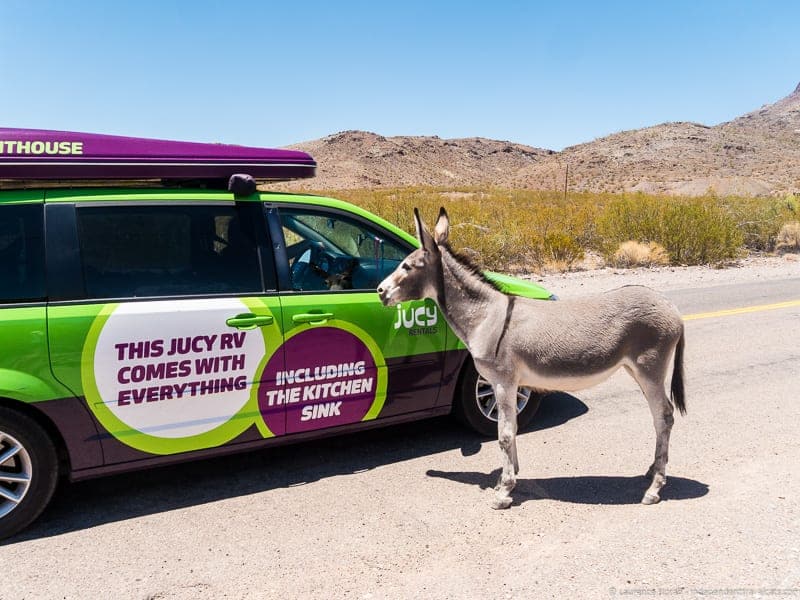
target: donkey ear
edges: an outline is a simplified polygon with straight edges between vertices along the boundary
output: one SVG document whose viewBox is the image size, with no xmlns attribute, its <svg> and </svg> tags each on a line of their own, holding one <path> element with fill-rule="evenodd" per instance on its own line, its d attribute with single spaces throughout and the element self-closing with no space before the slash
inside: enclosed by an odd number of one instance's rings
<svg viewBox="0 0 800 600">
<path fill-rule="evenodd" d="M 425 226 L 420 216 L 418 208 L 414 208 L 415 223 L 417 231 L 417 235 L 423 249 L 429 250 L 435 248 L 435 243 L 433 238 Z"/>
<path fill-rule="evenodd" d="M 442 245 L 448 241 L 449 231 L 449 218 L 444 207 L 440 207 L 440 210 L 437 222 L 434 229 L 434 237 L 436 244 Z"/>
</svg>

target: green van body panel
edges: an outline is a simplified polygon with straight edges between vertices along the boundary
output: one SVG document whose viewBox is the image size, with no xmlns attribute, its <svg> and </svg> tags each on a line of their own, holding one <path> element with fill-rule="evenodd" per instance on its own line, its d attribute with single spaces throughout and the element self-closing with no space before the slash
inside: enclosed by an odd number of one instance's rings
<svg viewBox="0 0 800 600">
<path fill-rule="evenodd" d="M 44 303 L 33 305 L 0 305 L 0 398 L 29 403 L 41 402 L 62 397 L 68 393 L 53 376 L 50 369 L 49 354 L 47 346 L 47 309 Z M 10 190 L 0 192 L 0 206 L 16 204 L 41 204 L 44 200 L 44 192 L 40 190 Z"/>
<path fill-rule="evenodd" d="M 63 397 L 69 393 L 54 377 L 50 369 L 47 334 L 46 306 L 33 306 L 17 308 L 0 308 L 0 373 L 0 397 L 29 403 L 40 402 Z"/>
<path fill-rule="evenodd" d="M 447 329 L 441 329 L 442 335 L 410 335 L 401 327 L 395 328 L 398 310 L 376 305 L 374 293 L 362 292 L 337 294 L 326 294 L 318 301 L 309 301 L 309 294 L 303 294 L 282 296 L 281 301 L 284 314 L 292 312 L 293 307 L 324 303 L 326 307 L 330 307 L 336 318 L 348 322 L 362 321 L 373 325 L 367 331 L 382 350 L 384 358 L 389 359 L 441 352 L 454 349 L 453 334 Z M 402 308 L 410 313 L 424 307 L 430 315 L 435 312 L 440 327 L 445 322 L 434 302 L 429 300 L 403 303 Z M 288 320 L 291 327 L 291 319 L 284 318 L 284 324 Z"/>
<path fill-rule="evenodd" d="M 547 300 L 552 299 L 551 293 L 534 283 L 507 275 L 491 272 L 486 272 L 487 278 L 498 285 L 505 293 L 542 300 Z"/>
<path fill-rule="evenodd" d="M 0 204 L 15 204 L 40 203 L 44 201 L 44 191 L 40 190 L 14 190 L 4 191 L 0 190 Z"/>
</svg>

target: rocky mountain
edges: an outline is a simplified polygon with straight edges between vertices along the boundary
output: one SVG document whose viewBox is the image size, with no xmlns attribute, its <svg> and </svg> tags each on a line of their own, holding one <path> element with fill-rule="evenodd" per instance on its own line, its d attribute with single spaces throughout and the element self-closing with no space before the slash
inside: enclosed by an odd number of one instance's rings
<svg viewBox="0 0 800 600">
<path fill-rule="evenodd" d="M 480 185 L 490 182 L 499 182 L 555 152 L 514 143 L 480 138 L 453 139 L 445 140 L 437 137 L 417 136 L 387 137 L 364 131 L 344 131 L 321 139 L 291 146 L 310 153 L 318 162 L 317 178 L 310 182 L 315 188 L 338 189 L 374 187 L 422 185 L 439 186 L 466 185 Z"/>
<path fill-rule="evenodd" d="M 348 131 L 291 146 L 311 153 L 319 163 L 317 179 L 286 184 L 288 188 L 338 189 L 419 185 L 442 186 L 484 185 L 536 189 L 562 189 L 568 171 L 569 189 L 602 192 L 636 191 L 690 195 L 699 195 L 712 191 L 720 195 L 734 194 L 761 195 L 800 193 L 800 88 L 799 84 L 793 93 L 777 102 L 715 126 L 686 122 L 666 123 L 642 129 L 617 133 L 557 152 L 510 142 L 476 138 L 446 140 L 435 137 L 385 137 L 364 131 Z"/>
</svg>

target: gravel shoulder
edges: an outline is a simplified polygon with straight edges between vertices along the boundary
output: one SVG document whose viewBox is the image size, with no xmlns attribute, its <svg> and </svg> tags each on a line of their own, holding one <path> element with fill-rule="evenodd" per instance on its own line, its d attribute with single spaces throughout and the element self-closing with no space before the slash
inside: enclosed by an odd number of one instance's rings
<svg viewBox="0 0 800 600">
<path fill-rule="evenodd" d="M 665 267 L 620 269 L 608 267 L 588 270 L 544 275 L 536 274 L 522 275 L 522 278 L 530 280 L 543 286 L 560 297 L 576 297 L 594 294 L 630 284 L 644 285 L 660 291 L 704 288 L 712 286 L 740 284 L 782 280 L 800 277 L 800 255 L 786 254 L 782 256 L 757 256 L 745 258 L 721 268 L 706 266 Z"/>
</svg>

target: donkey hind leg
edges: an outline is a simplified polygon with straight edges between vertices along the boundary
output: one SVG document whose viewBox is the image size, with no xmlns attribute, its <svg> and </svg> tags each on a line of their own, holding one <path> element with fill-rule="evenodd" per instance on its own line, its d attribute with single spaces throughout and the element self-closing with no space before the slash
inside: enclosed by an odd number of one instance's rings
<svg viewBox="0 0 800 600">
<path fill-rule="evenodd" d="M 641 502 L 645 504 L 654 504 L 660 502 L 660 491 L 666 483 L 666 465 L 668 461 L 668 454 L 670 434 L 674 420 L 673 415 L 674 409 L 665 391 L 664 384 L 664 368 L 659 376 L 653 376 L 653 372 L 645 372 L 637 370 L 630 371 L 639 385 L 647 400 L 652 415 L 656 436 L 656 443 L 654 460 L 647 472 L 646 477 L 651 479 L 651 483 L 644 495 Z"/>
<path fill-rule="evenodd" d="M 496 490 L 496 494 L 491 506 L 496 509 L 508 508 L 512 504 L 511 492 L 516 484 L 516 475 L 519 469 L 517 456 L 516 439 L 517 425 L 516 402 L 516 386 L 495 384 L 494 389 L 498 412 L 498 440 L 503 460 L 502 469 Z"/>
</svg>

